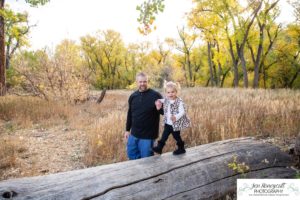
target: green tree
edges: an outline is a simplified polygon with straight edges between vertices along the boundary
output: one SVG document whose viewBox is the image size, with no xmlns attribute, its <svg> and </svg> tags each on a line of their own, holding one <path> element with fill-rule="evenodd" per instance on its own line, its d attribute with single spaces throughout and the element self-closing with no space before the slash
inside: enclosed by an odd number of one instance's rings
<svg viewBox="0 0 300 200">
<path fill-rule="evenodd" d="M 275 56 L 277 60 L 277 65 L 270 70 L 271 82 L 271 86 L 273 87 L 296 88 L 300 88 L 300 81 L 299 77 L 300 73 L 300 26 L 297 24 L 291 24 L 279 35 L 280 39 L 275 46 L 276 52 Z"/>
<path fill-rule="evenodd" d="M 237 52 L 236 46 L 234 44 L 233 30 L 228 27 L 232 27 L 232 24 L 228 10 L 226 7 L 226 4 L 228 7 L 229 2 L 225 1 L 211 0 L 212 1 L 205 0 L 200 1 L 195 1 L 196 5 L 189 14 L 188 22 L 190 26 L 199 30 L 201 39 L 202 39 L 206 42 L 207 50 L 207 58 L 209 69 L 209 81 L 212 86 L 223 86 L 225 80 L 230 70 L 230 68 L 223 69 L 226 61 L 227 55 L 226 55 L 229 51 L 232 62 L 232 70 L 234 74 L 234 85 L 237 86 L 238 85 L 239 75 L 238 65 L 239 59 Z M 230 4 L 231 7 L 235 8 L 234 11 L 238 8 L 237 1 L 231 1 Z M 228 44 L 224 44 L 227 40 Z M 224 51 L 224 49 L 228 49 L 228 51 Z"/>
<path fill-rule="evenodd" d="M 6 50 L 6 69 L 8 70 L 10 65 L 10 61 L 16 50 L 22 47 L 23 46 L 27 46 L 28 44 L 27 33 L 28 35 L 30 28 L 33 26 L 29 26 L 28 21 L 28 15 L 26 12 L 22 13 L 16 13 L 7 6 L 6 7 L 3 11 L 2 9 L 2 17 L 3 15 L 5 20 Z"/>
<path fill-rule="evenodd" d="M 214 62 L 214 58 L 215 54 L 219 54 L 213 49 L 216 48 L 216 46 L 219 51 L 219 42 L 217 41 L 221 39 L 223 21 L 222 10 L 224 6 L 221 1 L 204 1 L 196 2 L 196 5 L 189 14 L 188 22 L 190 26 L 197 29 L 200 33 L 200 38 L 205 41 L 206 45 L 207 53 L 206 53 L 209 70 L 209 74 L 208 83 L 210 82 L 212 86 L 219 86 L 220 82 L 220 78 L 223 70 L 222 69 L 221 63 L 219 59 L 215 60 L 218 62 Z M 216 63 L 218 63 L 218 68 L 216 68 Z"/>
<path fill-rule="evenodd" d="M 178 56 L 178 62 L 181 63 L 182 72 L 184 73 L 185 85 L 189 87 L 190 86 L 194 86 L 195 84 L 195 80 L 193 79 L 194 75 L 194 70 L 192 64 L 191 58 L 192 50 L 196 41 L 197 37 L 194 33 L 189 33 L 187 32 L 185 27 L 181 27 L 183 28 L 177 28 L 178 33 L 180 40 L 168 39 L 168 43 L 181 53 L 184 55 L 182 56 Z"/>
<path fill-rule="evenodd" d="M 124 66 L 125 58 L 126 53 L 124 44 L 120 34 L 112 30 L 108 30 L 106 31 L 101 31 L 95 36 L 86 36 L 81 38 L 81 44 L 87 64 L 90 70 L 92 70 L 97 79 L 95 83 L 97 87 L 102 88 L 112 89 L 119 88 L 123 84 L 124 80 L 122 76 L 122 66 Z"/>
<path fill-rule="evenodd" d="M 5 53 L 5 19 L 2 13 L 5 8 L 5 0 L 0 0 L 0 8 L 1 12 L 0 19 L 0 96 L 2 96 L 6 94 L 6 75 Z M 49 1 L 50 0 L 24 0 L 28 3 L 33 6 L 43 5 Z"/>
<path fill-rule="evenodd" d="M 253 88 L 258 88 L 259 84 L 259 77 L 261 69 L 259 68 L 264 65 L 263 64 L 266 57 L 270 51 L 274 43 L 278 33 L 280 25 L 278 26 L 277 27 L 277 31 L 275 33 L 275 37 L 271 36 L 270 30 L 273 25 L 274 27 L 275 21 L 277 17 L 279 13 L 278 14 L 278 9 L 275 9 L 275 8 L 279 1 L 271 2 L 268 0 L 262 2 L 264 3 L 263 10 L 256 15 L 256 19 L 258 27 L 258 38 L 257 42 L 256 55 L 248 39 L 247 38 L 247 43 L 251 52 L 251 57 L 253 62 L 254 68 Z M 269 42 L 268 46 L 263 44 L 266 43 L 265 39 L 265 35 L 267 32 L 269 39 L 268 43 Z M 264 53 L 264 46 L 267 46 L 267 49 Z"/>
</svg>

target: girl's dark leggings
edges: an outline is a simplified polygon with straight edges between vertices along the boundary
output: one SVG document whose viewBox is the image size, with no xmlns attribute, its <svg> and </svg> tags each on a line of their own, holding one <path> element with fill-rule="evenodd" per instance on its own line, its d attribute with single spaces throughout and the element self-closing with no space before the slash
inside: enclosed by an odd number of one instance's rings
<svg viewBox="0 0 300 200">
<path fill-rule="evenodd" d="M 172 133 L 173 136 L 177 143 L 177 146 L 179 143 L 179 145 L 183 143 L 182 139 L 180 135 L 180 131 L 173 131 L 173 127 L 171 125 L 165 124 L 164 129 L 162 136 L 160 140 L 161 144 L 162 142 L 164 145 L 167 140 L 170 134 Z"/>
</svg>

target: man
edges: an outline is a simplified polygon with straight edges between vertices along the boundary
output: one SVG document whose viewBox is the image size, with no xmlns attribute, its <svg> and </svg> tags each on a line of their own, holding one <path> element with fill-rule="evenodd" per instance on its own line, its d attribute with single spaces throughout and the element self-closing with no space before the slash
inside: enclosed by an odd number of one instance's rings
<svg viewBox="0 0 300 200">
<path fill-rule="evenodd" d="M 145 73 L 138 73 L 136 76 L 136 83 L 138 87 L 138 90 L 131 94 L 128 101 L 129 105 L 127 116 L 126 128 L 125 135 L 125 139 L 127 139 L 127 155 L 130 160 L 142 158 L 152 156 L 153 154 L 152 148 L 154 143 L 154 140 L 158 137 L 159 127 L 160 114 L 163 114 L 163 109 L 157 110 L 155 104 L 155 100 L 163 98 L 160 94 L 152 89 L 148 89 L 148 79 Z"/>
</svg>

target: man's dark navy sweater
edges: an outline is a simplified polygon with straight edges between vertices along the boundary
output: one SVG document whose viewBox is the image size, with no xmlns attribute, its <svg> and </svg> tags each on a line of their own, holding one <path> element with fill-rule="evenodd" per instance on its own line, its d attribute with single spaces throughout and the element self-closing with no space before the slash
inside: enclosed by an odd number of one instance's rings
<svg viewBox="0 0 300 200">
<path fill-rule="evenodd" d="M 129 105 L 128 114 L 127 112 L 126 132 L 131 130 L 131 134 L 136 137 L 142 139 L 155 139 L 158 137 L 159 127 L 160 113 L 163 113 L 162 109 L 158 111 L 155 105 L 155 101 L 163 97 L 157 92 L 151 89 L 149 89 L 143 92 L 136 91 L 130 96 L 128 101 Z"/>
</svg>

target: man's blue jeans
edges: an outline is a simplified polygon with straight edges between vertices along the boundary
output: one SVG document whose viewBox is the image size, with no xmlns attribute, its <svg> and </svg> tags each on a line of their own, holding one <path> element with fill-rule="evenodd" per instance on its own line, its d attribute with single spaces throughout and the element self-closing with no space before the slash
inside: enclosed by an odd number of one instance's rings
<svg viewBox="0 0 300 200">
<path fill-rule="evenodd" d="M 148 139 L 141 139 L 134 137 L 131 133 L 128 138 L 127 145 L 127 155 L 130 160 L 132 160 L 147 157 L 152 156 L 153 154 L 152 148 L 154 143 L 154 140 Z"/>
</svg>

